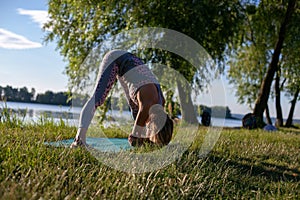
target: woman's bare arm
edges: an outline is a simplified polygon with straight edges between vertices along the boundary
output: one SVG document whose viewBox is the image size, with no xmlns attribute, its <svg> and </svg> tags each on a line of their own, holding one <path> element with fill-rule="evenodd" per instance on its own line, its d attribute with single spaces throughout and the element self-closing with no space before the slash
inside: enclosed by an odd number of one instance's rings
<svg viewBox="0 0 300 200">
<path fill-rule="evenodd" d="M 139 111 L 137 115 L 132 134 L 136 136 L 142 136 L 146 136 L 145 127 L 149 117 L 149 109 L 150 109 L 152 105 L 159 103 L 159 101 L 157 89 L 155 85 L 153 84 L 147 84 L 140 88 L 137 94 L 137 98 L 139 106 Z M 138 135 L 136 135 L 136 132 L 139 132 Z"/>
</svg>

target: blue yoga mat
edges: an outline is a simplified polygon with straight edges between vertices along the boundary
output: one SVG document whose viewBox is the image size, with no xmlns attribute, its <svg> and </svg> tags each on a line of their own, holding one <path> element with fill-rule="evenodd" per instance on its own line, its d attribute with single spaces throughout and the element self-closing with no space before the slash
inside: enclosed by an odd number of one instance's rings
<svg viewBox="0 0 300 200">
<path fill-rule="evenodd" d="M 118 152 L 131 149 L 132 148 L 129 144 L 127 139 L 125 138 L 97 138 L 87 137 L 86 140 L 87 144 L 91 147 L 99 151 L 106 152 Z M 52 142 L 45 142 L 46 145 L 48 145 L 56 147 L 70 147 L 70 146 L 74 140 L 75 139 L 65 139 L 67 140 L 63 140 Z"/>
</svg>

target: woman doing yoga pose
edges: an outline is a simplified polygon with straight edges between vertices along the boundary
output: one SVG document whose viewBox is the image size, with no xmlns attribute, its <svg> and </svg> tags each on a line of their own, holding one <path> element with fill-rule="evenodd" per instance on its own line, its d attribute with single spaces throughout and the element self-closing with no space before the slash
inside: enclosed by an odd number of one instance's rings
<svg viewBox="0 0 300 200">
<path fill-rule="evenodd" d="M 136 56 L 128 52 L 120 50 L 114 50 L 108 52 L 104 57 L 100 65 L 99 73 L 97 78 L 97 82 L 91 98 L 85 104 L 80 114 L 79 123 L 77 134 L 71 147 L 81 146 L 82 145 L 86 146 L 86 133 L 91 122 L 97 107 L 103 104 L 109 92 L 117 79 L 118 79 L 124 89 L 127 101 L 131 109 L 132 115 L 135 120 L 133 128 L 128 138 L 129 143 L 133 146 L 139 146 L 145 143 L 153 143 L 161 146 L 166 145 L 171 141 L 173 130 L 173 122 L 163 109 L 165 101 L 160 85 L 156 78 L 148 67 Z"/>
</svg>

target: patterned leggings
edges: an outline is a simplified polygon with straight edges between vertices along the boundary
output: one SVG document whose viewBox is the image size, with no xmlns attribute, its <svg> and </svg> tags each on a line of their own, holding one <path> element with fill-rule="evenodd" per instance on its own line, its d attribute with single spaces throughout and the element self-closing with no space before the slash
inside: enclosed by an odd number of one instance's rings
<svg viewBox="0 0 300 200">
<path fill-rule="evenodd" d="M 80 115 L 79 122 L 79 128 L 88 128 L 94 115 L 95 111 L 97 107 L 102 105 L 104 102 L 108 94 L 115 82 L 117 78 L 118 73 L 120 69 L 119 68 L 120 65 L 117 64 L 117 58 L 120 58 L 120 56 L 124 55 L 128 52 L 122 51 L 111 51 L 105 55 L 101 63 L 97 79 L 96 85 L 94 89 L 93 95 L 91 97 L 86 103 L 83 108 Z"/>
<path fill-rule="evenodd" d="M 79 122 L 79 128 L 88 128 L 94 115 L 95 111 L 97 107 L 103 104 L 108 94 L 115 82 L 118 77 L 123 88 L 124 88 L 126 97 L 129 105 L 131 109 L 133 118 L 135 119 L 138 112 L 138 105 L 136 97 L 136 93 L 139 88 L 144 85 L 149 83 L 153 83 L 156 85 L 159 97 L 159 104 L 162 105 L 163 99 L 162 91 L 158 82 L 153 74 L 150 69 L 146 67 L 142 61 L 137 57 L 125 51 L 119 50 L 114 50 L 107 53 L 104 57 L 101 63 L 97 79 L 97 83 L 94 89 L 93 95 L 91 97 L 86 103 L 81 112 Z M 134 85 L 130 88 L 125 83 L 125 78 L 127 83 Z M 132 73 L 134 76 L 127 75 Z"/>
</svg>

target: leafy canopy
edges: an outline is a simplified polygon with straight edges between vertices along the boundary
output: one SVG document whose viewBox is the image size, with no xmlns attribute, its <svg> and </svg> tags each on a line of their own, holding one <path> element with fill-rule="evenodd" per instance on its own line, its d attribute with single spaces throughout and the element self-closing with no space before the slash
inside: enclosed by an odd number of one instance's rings
<svg viewBox="0 0 300 200">
<path fill-rule="evenodd" d="M 177 0 L 171 1 L 159 0 L 146 0 L 138 1 L 128 0 L 108 1 L 86 0 L 49 0 L 49 9 L 50 21 L 45 25 L 45 29 L 50 30 L 47 34 L 45 41 L 57 41 L 57 48 L 68 62 L 65 71 L 69 78 L 70 84 L 74 85 L 78 84 L 79 78 L 86 77 L 92 69 L 83 68 L 81 64 L 92 49 L 96 47 L 111 36 L 126 30 L 142 27 L 161 27 L 175 30 L 185 34 L 192 38 L 205 48 L 215 61 L 221 65 L 224 61 L 224 54 L 230 49 L 236 38 L 240 23 L 243 17 L 242 9 L 243 5 L 237 0 L 220 1 L 216 0 L 192 0 L 187 1 Z M 138 52 L 143 58 L 161 62 L 168 60 L 167 64 L 171 67 L 177 68 L 191 83 L 195 74 L 204 74 L 191 68 L 191 66 L 182 61 L 177 57 L 166 52 L 155 49 L 149 50 L 142 50 Z M 199 75 L 200 81 L 193 81 L 199 83 L 204 82 Z"/>
</svg>

